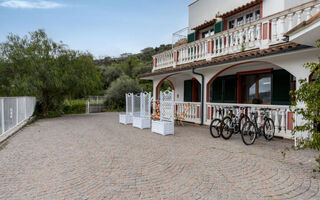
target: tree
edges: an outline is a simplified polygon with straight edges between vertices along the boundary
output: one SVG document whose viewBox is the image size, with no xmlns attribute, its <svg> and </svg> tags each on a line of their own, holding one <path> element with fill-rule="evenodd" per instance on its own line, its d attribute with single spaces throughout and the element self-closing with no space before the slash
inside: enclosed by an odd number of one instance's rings
<svg viewBox="0 0 320 200">
<path fill-rule="evenodd" d="M 309 70 L 313 75 L 313 79 L 310 83 L 308 79 L 299 80 L 300 84 L 300 88 L 297 90 L 292 92 L 293 94 L 293 100 L 292 104 L 294 112 L 299 115 L 302 116 L 305 121 L 304 125 L 299 125 L 294 128 L 293 132 L 296 133 L 301 131 L 304 132 L 308 132 L 312 134 L 312 138 L 308 138 L 301 141 L 303 146 L 304 147 L 308 147 L 313 149 L 320 150 L 320 132 L 319 128 L 320 120 L 320 56 L 319 58 L 319 63 L 311 62 L 312 63 L 307 63 L 303 66 Z M 317 160 L 320 165 L 320 155 Z M 305 106 L 299 106 L 303 104 Z M 317 46 L 320 48 L 320 45 Z"/>
<path fill-rule="evenodd" d="M 99 68 L 100 70 L 102 81 L 104 85 L 104 89 L 106 89 L 110 86 L 112 82 L 119 78 L 123 73 L 122 69 L 121 67 L 113 66 L 100 66 Z"/>
<path fill-rule="evenodd" d="M 141 92 L 141 87 L 140 89 L 139 85 L 136 80 L 132 79 L 126 75 L 123 75 L 116 80 L 117 81 L 112 82 L 111 86 L 108 89 L 106 93 L 107 98 L 106 102 L 106 106 L 110 109 L 120 109 L 124 108 L 125 104 L 125 94 L 128 93 L 137 93 Z"/>
<path fill-rule="evenodd" d="M 1 63 L 0 70 L 1 74 L 6 74 L 6 76 L 1 76 L 0 83 L 0 93 L 7 96 L 18 95 L 29 95 L 36 96 L 42 108 L 43 115 L 47 117 L 49 109 L 56 109 L 66 97 L 83 96 L 95 92 L 101 88 L 100 76 L 97 70 L 93 64 L 93 59 L 91 55 L 87 53 L 82 53 L 67 49 L 66 45 L 62 43 L 57 43 L 50 39 L 42 29 L 31 33 L 21 38 L 17 35 L 10 34 L 5 42 L 0 45 L 0 51 Z"/>
</svg>

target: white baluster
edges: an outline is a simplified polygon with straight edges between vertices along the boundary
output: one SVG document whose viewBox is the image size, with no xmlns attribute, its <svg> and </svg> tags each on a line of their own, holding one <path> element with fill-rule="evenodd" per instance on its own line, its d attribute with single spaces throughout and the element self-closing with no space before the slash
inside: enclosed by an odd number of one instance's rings
<svg viewBox="0 0 320 200">
<path fill-rule="evenodd" d="M 277 19 L 273 19 L 272 22 L 272 40 L 275 41 L 277 40 Z"/>
<path fill-rule="evenodd" d="M 280 124 L 281 128 L 281 132 L 280 130 L 281 135 L 285 135 L 286 132 L 285 127 L 286 127 L 285 124 L 285 110 L 281 110 L 280 113 L 281 111 L 281 126 Z"/>
<path fill-rule="evenodd" d="M 289 13 L 287 16 L 288 20 L 288 30 L 291 30 L 293 27 L 293 13 Z"/>
<path fill-rule="evenodd" d="M 260 110 L 257 110 L 257 126 L 260 127 L 261 125 L 261 121 L 262 123 L 260 115 Z"/>
<path fill-rule="evenodd" d="M 221 42 L 222 40 L 221 45 L 221 54 L 224 54 L 225 48 L 224 40 L 225 36 L 226 35 L 222 35 L 221 38 Z"/>
<path fill-rule="evenodd" d="M 315 6 L 316 12 L 317 13 L 319 13 L 320 11 L 320 4 L 318 4 Z"/>
<path fill-rule="evenodd" d="M 285 16 L 281 16 L 279 19 L 280 22 L 279 27 L 279 33 L 278 37 L 280 37 L 277 39 L 281 40 L 283 37 L 285 30 Z"/>
<path fill-rule="evenodd" d="M 297 18 L 297 24 L 300 24 L 302 21 L 302 10 L 300 10 L 296 12 Z"/>
<path fill-rule="evenodd" d="M 306 20 L 308 20 L 312 17 L 311 12 L 311 7 L 309 7 L 305 9 L 306 15 Z"/>
<path fill-rule="evenodd" d="M 216 51 L 219 56 L 220 54 L 220 37 L 217 37 L 217 51 Z"/>
<path fill-rule="evenodd" d="M 230 36 L 228 31 L 225 36 L 226 38 L 225 52 L 225 54 L 228 54 L 229 52 L 229 48 Z"/>
<path fill-rule="evenodd" d="M 278 134 L 279 132 L 279 123 L 278 112 L 278 108 L 275 112 L 274 124 L 275 126 L 275 134 Z"/>
</svg>

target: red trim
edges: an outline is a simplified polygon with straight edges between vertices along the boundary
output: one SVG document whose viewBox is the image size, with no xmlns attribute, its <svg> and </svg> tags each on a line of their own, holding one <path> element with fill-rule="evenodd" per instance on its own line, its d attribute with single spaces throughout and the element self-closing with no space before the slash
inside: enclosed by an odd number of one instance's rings
<svg viewBox="0 0 320 200">
<path fill-rule="evenodd" d="M 292 112 L 288 112 L 287 128 L 289 130 L 293 130 L 294 126 L 293 128 L 293 121 L 294 113 Z"/>
<path fill-rule="evenodd" d="M 200 32 L 198 32 L 197 36 L 197 40 L 201 39 L 200 38 Z"/>
<path fill-rule="evenodd" d="M 263 26 L 263 40 L 266 40 L 268 37 L 268 31 L 267 33 L 268 29 L 268 23 L 264 23 Z"/>
<path fill-rule="evenodd" d="M 201 107 L 197 106 L 197 118 L 200 118 L 200 108 Z"/>
<path fill-rule="evenodd" d="M 211 53 L 214 53 L 214 41 L 212 39 L 211 44 L 212 42 L 211 47 L 211 51 L 212 49 Z"/>
<path fill-rule="evenodd" d="M 211 107 L 211 118 L 209 119 L 213 120 L 214 107 Z"/>
<path fill-rule="evenodd" d="M 155 58 L 154 61 L 154 66 L 156 69 L 157 65 L 157 58 Z"/>
<path fill-rule="evenodd" d="M 272 29 L 271 24 L 270 22 L 269 24 L 269 40 L 271 40 Z"/>
<path fill-rule="evenodd" d="M 177 58 L 176 60 L 178 63 L 179 59 L 179 51 L 177 51 Z"/>
<path fill-rule="evenodd" d="M 197 86 L 197 82 L 195 81 L 198 81 L 194 78 L 192 78 L 192 102 L 197 102 L 198 100 L 198 96 L 197 93 L 198 95 Z"/>
<path fill-rule="evenodd" d="M 208 107 L 207 119 L 210 120 L 210 107 Z"/>
<path fill-rule="evenodd" d="M 206 97 L 207 95 L 207 102 L 211 101 L 210 100 L 210 86 L 211 84 L 220 74 L 229 69 L 237 66 L 240 65 L 252 63 L 265 63 L 261 61 L 247 61 L 249 62 L 245 62 L 232 65 L 220 71 L 215 75 L 211 78 L 207 84 L 206 89 L 207 93 Z M 257 69 L 256 71 L 258 71 Z"/>
<path fill-rule="evenodd" d="M 211 51 L 210 53 L 211 48 L 211 44 L 209 40 L 208 42 L 208 52 L 210 55 Z"/>
<path fill-rule="evenodd" d="M 223 19 L 223 31 L 226 31 L 227 29 L 227 20 Z"/>
<path fill-rule="evenodd" d="M 160 99 L 159 98 L 159 88 L 164 81 L 167 80 L 168 80 L 168 81 L 170 84 L 173 90 L 175 90 L 175 88 L 173 84 L 170 80 L 166 79 L 169 78 L 169 77 L 177 74 L 176 72 L 175 74 L 171 74 L 163 78 L 158 84 L 156 88 L 156 100 Z"/>
<path fill-rule="evenodd" d="M 260 18 L 264 17 L 263 16 L 263 0 L 260 4 Z"/>
<path fill-rule="evenodd" d="M 309 76 L 309 83 L 313 82 L 312 81 L 312 77 L 314 74 L 314 70 Z M 318 70 L 318 67 L 316 67 L 315 70 Z"/>
</svg>

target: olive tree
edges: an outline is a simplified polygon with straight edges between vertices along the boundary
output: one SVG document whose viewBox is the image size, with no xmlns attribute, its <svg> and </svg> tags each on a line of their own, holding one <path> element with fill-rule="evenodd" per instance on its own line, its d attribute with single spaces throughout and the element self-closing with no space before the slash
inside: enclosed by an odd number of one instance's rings
<svg viewBox="0 0 320 200">
<path fill-rule="evenodd" d="M 100 80 L 100 76 L 94 65 L 92 56 L 88 53 L 82 53 L 68 49 L 62 42 L 58 43 L 51 40 L 43 30 L 38 30 L 23 37 L 17 35 L 11 34 L 7 37 L 7 41 L 0 45 L 0 91 L 1 95 L 9 96 L 18 95 L 31 95 L 36 96 L 41 106 L 42 114 L 47 117 L 49 109 L 56 109 L 67 96 L 81 96 L 89 94 L 99 90 L 101 85 Z"/>
</svg>

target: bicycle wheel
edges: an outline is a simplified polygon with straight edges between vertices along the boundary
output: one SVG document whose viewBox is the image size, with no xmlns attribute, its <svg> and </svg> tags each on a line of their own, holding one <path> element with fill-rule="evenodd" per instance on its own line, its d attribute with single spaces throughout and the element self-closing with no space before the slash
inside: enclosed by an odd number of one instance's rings
<svg viewBox="0 0 320 200">
<path fill-rule="evenodd" d="M 221 135 L 225 140 L 230 139 L 233 133 L 234 129 L 231 117 L 227 116 L 228 117 L 223 118 L 221 125 Z"/>
<path fill-rule="evenodd" d="M 275 128 L 273 120 L 270 118 L 266 118 L 266 119 L 263 125 L 263 130 L 265 139 L 269 141 L 273 139 L 275 132 Z"/>
<path fill-rule="evenodd" d="M 212 121 L 210 125 L 210 133 L 213 138 L 217 138 L 220 137 L 221 127 L 221 120 L 219 119 L 216 119 L 212 120 Z"/>
<path fill-rule="evenodd" d="M 253 144 L 255 142 L 257 135 L 257 131 L 255 126 L 253 122 L 249 121 L 247 121 L 243 126 L 241 133 L 242 141 L 243 139 L 244 144 L 249 145 Z"/>
</svg>

